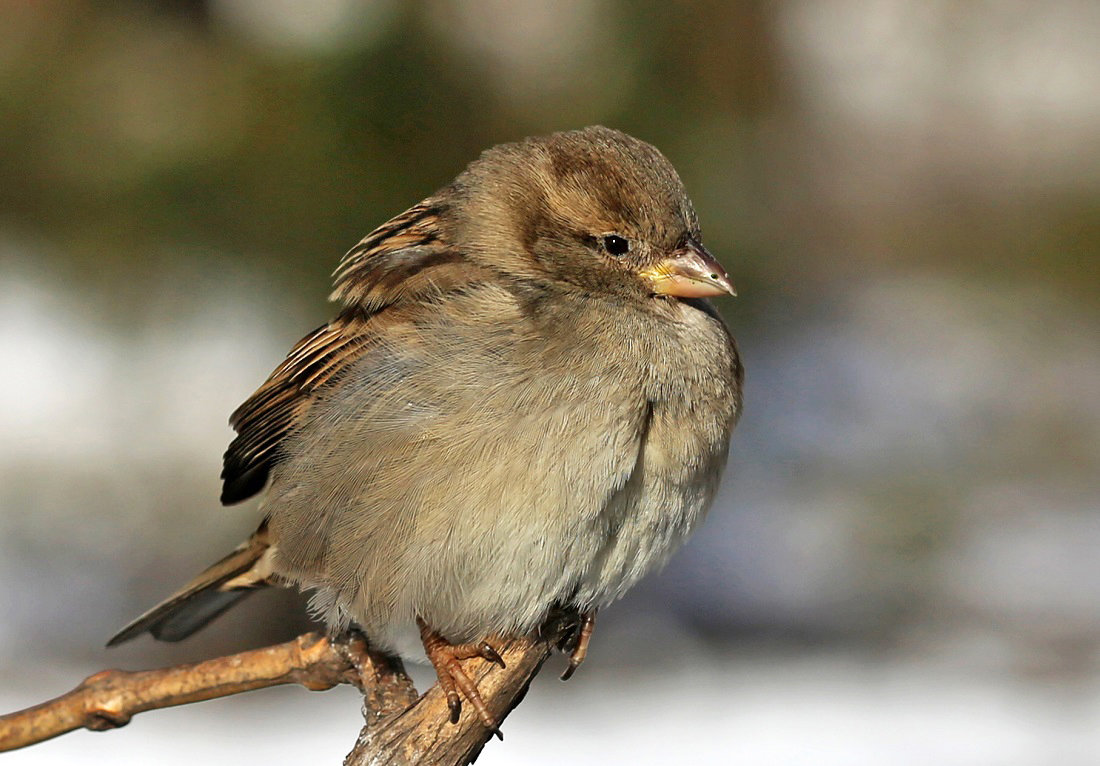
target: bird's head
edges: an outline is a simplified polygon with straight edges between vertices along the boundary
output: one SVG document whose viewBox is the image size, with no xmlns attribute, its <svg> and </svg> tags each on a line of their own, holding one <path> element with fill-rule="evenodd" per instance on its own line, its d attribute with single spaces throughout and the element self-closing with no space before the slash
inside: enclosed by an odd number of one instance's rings
<svg viewBox="0 0 1100 766">
<path fill-rule="evenodd" d="M 620 132 L 599 126 L 501 145 L 487 151 L 456 180 L 454 189 L 464 200 L 456 234 L 466 250 L 485 265 L 519 278 L 548 279 L 593 292 L 636 298 L 663 296 L 694 298 L 736 293 L 726 272 L 702 245 L 697 217 L 678 175 L 666 158 L 651 145 Z"/>
</svg>

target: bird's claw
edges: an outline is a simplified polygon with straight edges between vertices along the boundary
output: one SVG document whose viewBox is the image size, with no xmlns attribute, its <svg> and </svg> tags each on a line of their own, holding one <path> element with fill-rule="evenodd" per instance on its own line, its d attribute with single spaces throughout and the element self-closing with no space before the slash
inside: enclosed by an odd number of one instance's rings
<svg viewBox="0 0 1100 766">
<path fill-rule="evenodd" d="M 478 656 L 492 663 L 496 664 L 502 669 L 506 668 L 505 662 L 501 656 L 493 646 L 486 641 L 482 641 L 479 646 L 480 651 Z"/>
<path fill-rule="evenodd" d="M 569 680 L 586 658 L 591 637 L 594 627 L 596 610 L 591 610 L 580 615 L 580 620 L 576 630 L 575 638 L 567 667 L 560 677 L 562 681 Z"/>
<path fill-rule="evenodd" d="M 505 664 L 498 651 L 487 641 L 456 645 L 450 644 L 444 637 L 427 626 L 419 617 L 417 621 L 427 656 L 437 673 L 441 689 L 445 693 L 452 723 L 457 723 L 460 717 L 463 697 L 473 706 L 481 722 L 496 736 L 502 740 L 503 736 L 474 683 L 462 668 L 461 660 L 478 657 L 504 668 Z"/>
</svg>

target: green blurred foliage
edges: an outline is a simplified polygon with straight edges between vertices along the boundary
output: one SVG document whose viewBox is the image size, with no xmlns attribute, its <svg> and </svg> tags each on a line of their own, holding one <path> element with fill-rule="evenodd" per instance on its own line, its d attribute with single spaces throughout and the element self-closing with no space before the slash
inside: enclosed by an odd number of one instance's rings
<svg viewBox="0 0 1100 766">
<path fill-rule="evenodd" d="M 176 246 L 242 258 L 246 265 L 314 284 L 363 233 L 446 182 L 482 149 L 496 142 L 600 120 L 640 133 L 661 146 L 679 146 L 689 136 L 718 122 L 741 123 L 768 107 L 776 90 L 764 64 L 773 59 L 765 45 L 725 48 L 720 34 L 698 36 L 690 31 L 733 24 L 749 33 L 767 27 L 766 13 L 750 6 L 732 13 L 721 2 L 680 15 L 662 4 L 622 4 L 606 10 L 617 18 L 595 41 L 630 55 L 629 72 L 586 70 L 585 77 L 618 80 L 615 97 L 607 108 L 590 87 L 587 102 L 561 110 L 574 121 L 553 119 L 552 103 L 528 112 L 504 97 L 478 53 L 460 47 L 429 20 L 425 4 L 399 5 L 381 37 L 365 47 L 323 52 L 266 50 L 211 23 L 203 3 L 57 4 L 11 4 L 0 87 L 5 104 L 0 113 L 0 205 L 5 225 L 46 239 L 79 275 L 108 282 L 155 271 L 161 258 L 183 258 Z M 690 173 L 692 156 L 680 156 L 681 164 Z M 559 93 L 549 100 L 570 101 L 571 95 Z"/>
</svg>

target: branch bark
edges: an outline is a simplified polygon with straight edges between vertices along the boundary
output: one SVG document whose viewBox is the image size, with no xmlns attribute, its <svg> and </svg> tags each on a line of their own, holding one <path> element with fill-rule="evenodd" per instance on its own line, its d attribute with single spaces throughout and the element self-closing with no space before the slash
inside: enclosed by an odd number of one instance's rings
<svg viewBox="0 0 1100 766">
<path fill-rule="evenodd" d="M 363 691 L 365 725 L 344 766 L 435 764 L 471 764 L 491 735 L 467 703 L 456 725 L 451 723 L 445 696 L 436 684 L 419 699 L 400 661 L 371 650 L 361 638 L 333 641 L 311 632 L 290 642 L 197 663 L 144 671 L 106 670 L 91 676 L 67 694 L 24 710 L 0 717 L 0 751 L 21 748 L 79 728 L 101 731 L 125 726 L 136 713 L 230 695 L 275 685 L 299 684 L 311 690 L 327 690 L 340 683 L 353 684 Z M 512 640 L 500 652 L 507 666 L 504 670 L 482 660 L 470 660 L 463 664 L 498 723 L 521 701 L 533 679 L 555 646 L 560 645 L 571 629 L 567 621 L 555 619 L 536 637 Z"/>
</svg>

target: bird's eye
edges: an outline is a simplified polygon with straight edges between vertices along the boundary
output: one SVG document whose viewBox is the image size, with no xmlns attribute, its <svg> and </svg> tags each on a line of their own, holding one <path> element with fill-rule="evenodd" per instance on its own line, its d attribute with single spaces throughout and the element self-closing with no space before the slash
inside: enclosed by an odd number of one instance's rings
<svg viewBox="0 0 1100 766">
<path fill-rule="evenodd" d="M 630 247 L 628 240 L 617 235 L 608 235 L 603 238 L 603 243 L 604 247 L 608 253 L 614 256 L 620 256 L 625 254 L 629 251 Z"/>
</svg>

